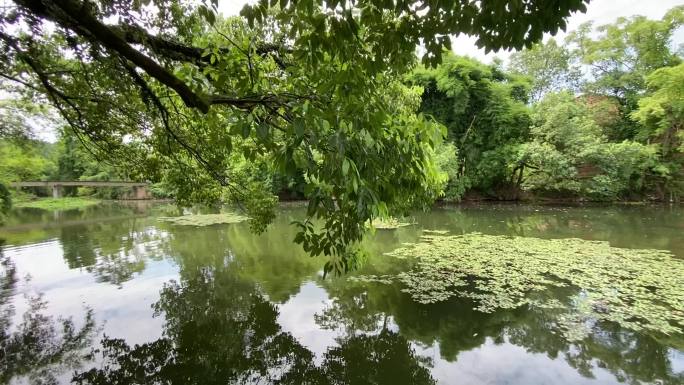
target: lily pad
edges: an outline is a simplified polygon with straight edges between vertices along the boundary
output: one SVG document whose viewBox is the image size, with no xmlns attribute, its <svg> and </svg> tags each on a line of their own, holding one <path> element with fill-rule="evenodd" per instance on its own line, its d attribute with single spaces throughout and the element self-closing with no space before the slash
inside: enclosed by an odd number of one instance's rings
<svg viewBox="0 0 684 385">
<path fill-rule="evenodd" d="M 237 223 L 249 220 L 249 217 L 248 217 L 233 213 L 221 213 L 219 214 L 209 214 L 187 215 L 175 217 L 159 217 L 158 220 L 178 225 L 203 227 L 218 224 L 226 224 Z"/>
<path fill-rule="evenodd" d="M 568 339 L 579 339 L 584 335 L 577 326 L 591 327 L 594 322 L 611 321 L 631 330 L 647 330 L 670 335 L 684 335 L 684 260 L 678 259 L 666 251 L 658 250 L 617 248 L 606 242 L 575 239 L 547 239 L 486 235 L 477 233 L 456 236 L 424 235 L 419 243 L 406 245 L 387 254 L 399 258 L 413 258 L 416 262 L 411 270 L 401 273 L 394 278 L 403 284 L 405 290 L 416 302 L 429 303 L 443 301 L 456 296 L 473 300 L 478 311 L 492 312 L 498 309 L 526 306 L 539 309 L 564 308 L 562 316 L 557 320 L 558 327 L 565 332 Z M 543 294 L 554 288 L 565 288 L 574 294 L 561 305 L 558 300 Z"/>
</svg>

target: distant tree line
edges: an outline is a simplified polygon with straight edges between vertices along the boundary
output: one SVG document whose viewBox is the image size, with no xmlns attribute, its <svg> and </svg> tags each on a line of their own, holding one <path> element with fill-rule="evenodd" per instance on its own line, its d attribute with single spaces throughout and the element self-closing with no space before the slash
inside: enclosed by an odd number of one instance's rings
<svg viewBox="0 0 684 385">
<path fill-rule="evenodd" d="M 447 127 L 448 149 L 457 155 L 457 163 L 448 164 L 449 180 L 445 193 L 445 199 L 456 200 L 466 197 L 517 199 L 525 197 L 548 197 L 607 201 L 626 199 L 680 200 L 684 191 L 684 68 L 682 52 L 673 46 L 672 35 L 684 22 L 684 6 L 671 9 L 661 20 L 650 20 L 640 16 L 619 19 L 612 24 L 595 27 L 589 23 L 570 33 L 563 45 L 552 39 L 515 53 L 505 68 L 499 60 L 488 66 L 473 59 L 448 54 L 443 63 L 435 68 L 419 68 L 410 75 L 410 82 L 423 87 L 421 112 L 432 116 Z"/>
</svg>

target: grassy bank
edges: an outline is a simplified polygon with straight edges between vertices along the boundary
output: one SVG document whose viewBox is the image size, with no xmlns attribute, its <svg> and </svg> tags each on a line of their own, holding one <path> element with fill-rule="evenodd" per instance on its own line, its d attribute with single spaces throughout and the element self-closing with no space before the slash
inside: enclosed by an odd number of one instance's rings
<svg viewBox="0 0 684 385">
<path fill-rule="evenodd" d="M 87 207 L 99 204 L 100 200 L 90 198 L 78 197 L 66 197 L 62 198 L 41 198 L 33 200 L 15 202 L 14 207 L 21 208 L 36 208 L 53 211 L 75 209 Z"/>
</svg>

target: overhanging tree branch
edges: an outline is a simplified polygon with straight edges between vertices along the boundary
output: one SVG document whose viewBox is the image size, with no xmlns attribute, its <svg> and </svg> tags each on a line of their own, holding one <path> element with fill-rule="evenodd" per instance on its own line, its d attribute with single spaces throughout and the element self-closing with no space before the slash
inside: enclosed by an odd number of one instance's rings
<svg viewBox="0 0 684 385">
<path fill-rule="evenodd" d="M 126 58 L 163 84 L 175 90 L 188 107 L 197 108 L 204 113 L 208 112 L 209 104 L 205 99 L 196 93 L 184 82 L 153 60 L 132 47 L 111 28 L 101 22 L 94 16 L 85 2 L 74 0 L 63 0 L 56 2 L 45 2 L 41 0 L 24 0 L 19 2 L 35 13 L 43 16 L 62 26 L 67 27 L 83 37 L 96 42 Z"/>
<path fill-rule="evenodd" d="M 186 106 L 198 109 L 206 114 L 212 104 L 230 105 L 242 109 L 251 109 L 254 105 L 270 103 L 281 104 L 282 102 L 270 95 L 257 98 L 241 98 L 221 95 L 205 96 L 194 91 L 182 80 L 150 57 L 135 49 L 131 44 L 141 44 L 155 53 L 173 60 L 191 62 L 205 61 L 202 49 L 189 46 L 150 34 L 141 27 L 128 25 L 110 26 L 104 24 L 95 17 L 87 1 L 71 0 L 63 0 L 56 2 L 41 0 L 18 0 L 18 2 L 32 12 L 73 31 L 82 37 L 101 45 L 142 69 L 150 76 L 176 92 L 181 98 Z M 255 50 L 261 55 L 278 52 L 278 45 L 268 45 Z M 278 58 L 277 63 L 282 67 L 282 60 Z"/>
</svg>

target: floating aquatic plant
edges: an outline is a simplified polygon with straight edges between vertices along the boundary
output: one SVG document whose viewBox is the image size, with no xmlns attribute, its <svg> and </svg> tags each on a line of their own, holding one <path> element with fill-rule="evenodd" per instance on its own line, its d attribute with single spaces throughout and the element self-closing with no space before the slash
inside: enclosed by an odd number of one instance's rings
<svg viewBox="0 0 684 385">
<path fill-rule="evenodd" d="M 449 233 L 449 231 L 447 230 L 435 230 L 425 229 L 427 230 L 423 230 L 423 234 L 430 235 L 445 235 Z"/>
<path fill-rule="evenodd" d="M 187 215 L 175 217 L 159 217 L 158 220 L 178 225 L 203 227 L 218 224 L 227 224 L 243 222 L 249 219 L 248 217 L 233 213 L 221 213 L 217 214 L 209 214 Z"/>
<path fill-rule="evenodd" d="M 667 251 L 611 247 L 607 242 L 572 239 L 545 239 L 486 235 L 477 233 L 458 236 L 424 235 L 419 243 L 406 245 L 388 254 L 398 258 L 416 258 L 413 268 L 394 277 L 415 300 L 422 303 L 440 302 L 455 296 L 473 299 L 476 309 L 483 312 L 492 312 L 497 309 L 527 306 L 540 309 L 564 309 L 556 323 L 569 339 L 581 339 L 594 322 L 611 321 L 633 330 L 648 330 L 668 334 L 684 334 L 684 260 L 675 258 Z M 567 304 L 549 296 L 539 295 L 555 287 L 569 289 L 573 294 Z M 389 281 L 388 276 L 357 278 L 355 279 L 385 283 Z"/>
<path fill-rule="evenodd" d="M 372 225 L 375 229 L 379 229 L 388 230 L 395 229 L 412 225 L 414 223 L 406 222 L 402 222 L 396 218 L 392 217 L 387 218 L 379 219 L 372 220 Z"/>
<path fill-rule="evenodd" d="M 96 205 L 100 203 L 100 200 L 83 197 L 65 197 L 61 198 L 42 198 L 34 200 L 25 201 L 14 204 L 15 207 L 20 208 L 35 208 L 52 211 L 79 209 Z"/>
</svg>

